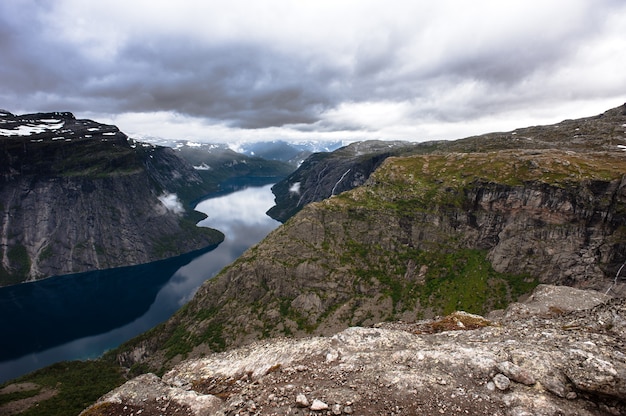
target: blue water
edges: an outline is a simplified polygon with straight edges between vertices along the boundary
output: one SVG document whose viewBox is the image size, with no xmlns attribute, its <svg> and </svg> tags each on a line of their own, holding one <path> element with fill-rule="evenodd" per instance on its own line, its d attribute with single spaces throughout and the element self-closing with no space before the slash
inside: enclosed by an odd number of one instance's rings
<svg viewBox="0 0 626 416">
<path fill-rule="evenodd" d="M 219 229 L 225 234 L 225 240 L 216 249 L 196 252 L 175 258 L 144 265 L 55 277 L 36 282 L 0 288 L 0 383 L 59 361 L 67 360 L 93 358 L 164 321 L 189 300 L 202 283 L 238 257 L 248 248 L 261 240 L 280 224 L 264 214 L 275 203 L 270 184 L 262 187 L 253 187 L 201 201 L 195 209 L 209 216 L 197 225 Z"/>
</svg>

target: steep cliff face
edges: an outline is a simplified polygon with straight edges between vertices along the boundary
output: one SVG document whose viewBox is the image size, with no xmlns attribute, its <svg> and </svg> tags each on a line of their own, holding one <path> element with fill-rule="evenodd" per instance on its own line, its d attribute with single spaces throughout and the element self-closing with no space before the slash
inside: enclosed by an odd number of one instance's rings
<svg viewBox="0 0 626 416">
<path fill-rule="evenodd" d="M 87 120 L 77 120 L 70 113 L 52 113 L 17 116 L 4 112 L 0 118 L 0 286 L 54 275 L 143 263 L 176 255 L 219 243 L 223 237 L 218 231 L 195 227 L 194 215 L 186 210 L 178 199 L 177 193 L 202 195 L 204 184 L 193 168 L 175 156 L 172 150 L 132 142 L 114 126 L 107 126 Z"/>
<path fill-rule="evenodd" d="M 279 221 L 284 222 L 309 203 L 319 201 L 361 185 L 367 180 L 370 175 L 387 157 L 400 154 L 406 154 L 415 149 L 424 146 L 405 142 L 377 141 L 368 141 L 350 144 L 331 153 L 323 152 L 314 154 L 307 158 L 298 169 L 286 178 L 275 185 L 272 190 L 275 195 L 276 205 L 268 211 L 268 215 Z"/>
<path fill-rule="evenodd" d="M 318 153 L 313 155 L 303 163 L 299 169 L 273 187 L 276 198 L 276 205 L 269 210 L 268 214 L 283 223 L 310 202 L 317 202 L 363 184 L 370 175 L 388 156 L 405 156 L 413 154 L 452 153 L 467 153 L 509 150 L 530 151 L 537 149 L 555 149 L 585 152 L 591 149 L 612 152 L 624 149 L 618 147 L 624 140 L 624 131 L 623 120 L 626 113 L 626 104 L 596 116 L 573 120 L 568 119 L 554 125 L 520 128 L 510 132 L 490 133 L 453 141 L 436 141 L 420 143 L 370 141 L 352 144 L 331 153 Z"/>
<path fill-rule="evenodd" d="M 504 306 L 540 283 L 562 284 L 624 294 L 624 283 L 619 271 L 626 260 L 626 159 L 623 152 L 625 115 L 621 109 L 599 120 L 612 126 L 609 137 L 591 137 L 576 143 L 578 150 L 551 148 L 526 149 L 479 152 L 435 152 L 387 158 L 363 185 L 320 202 L 310 204 L 198 290 L 195 298 L 169 321 L 146 337 L 129 344 L 119 358 L 125 366 L 142 361 L 159 368 L 170 359 L 243 344 L 262 337 L 330 333 L 346 327 L 397 319 L 411 321 L 460 310 L 481 314 Z"/>
</svg>

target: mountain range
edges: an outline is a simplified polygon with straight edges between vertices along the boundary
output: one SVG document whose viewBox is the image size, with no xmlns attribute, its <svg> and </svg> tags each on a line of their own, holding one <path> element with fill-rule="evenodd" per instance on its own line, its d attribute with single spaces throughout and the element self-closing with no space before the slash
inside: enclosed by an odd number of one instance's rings
<svg viewBox="0 0 626 416">
<path fill-rule="evenodd" d="M 127 413 L 160 414 L 407 414 L 620 414 L 626 410 L 626 358 L 623 344 L 626 246 L 626 109 L 624 105 L 591 117 L 450 141 L 419 143 L 364 142 L 309 156 L 300 167 L 275 186 L 276 206 L 269 213 L 285 223 L 213 278 L 205 282 L 191 301 L 164 323 L 106 354 L 97 365 L 123 370 L 128 382 L 85 412 L 90 416 Z M 273 387 L 257 395 L 259 384 Z"/>
<path fill-rule="evenodd" d="M 59 275 L 145 263 L 217 245 L 224 239 L 220 231 L 195 226 L 205 215 L 193 210 L 192 202 L 211 193 L 219 192 L 228 180 L 244 176 L 272 182 L 286 175 L 294 169 L 284 162 L 255 159 L 232 152 L 218 157 L 202 151 L 189 153 L 130 139 L 116 127 L 89 120 L 76 119 L 72 113 L 63 112 L 16 115 L 0 110 L 0 286 Z M 194 168 L 195 158 L 204 157 L 203 162 L 209 160 L 213 167 L 211 172 Z"/>
</svg>

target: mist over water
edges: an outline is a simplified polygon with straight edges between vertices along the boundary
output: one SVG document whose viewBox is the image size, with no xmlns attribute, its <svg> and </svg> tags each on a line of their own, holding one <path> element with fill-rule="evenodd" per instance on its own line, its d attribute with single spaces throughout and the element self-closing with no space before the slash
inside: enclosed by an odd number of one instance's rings
<svg viewBox="0 0 626 416">
<path fill-rule="evenodd" d="M 197 225 L 219 229 L 225 234 L 225 240 L 213 251 L 199 252 L 145 265 L 54 277 L 37 282 L 23 284 L 0 289 L 0 383 L 58 361 L 93 358 L 168 319 L 174 312 L 191 299 L 199 286 L 237 258 L 247 249 L 261 240 L 280 223 L 264 214 L 275 203 L 270 184 L 262 187 L 251 187 L 229 194 L 201 201 L 195 208 L 209 216 Z"/>
</svg>

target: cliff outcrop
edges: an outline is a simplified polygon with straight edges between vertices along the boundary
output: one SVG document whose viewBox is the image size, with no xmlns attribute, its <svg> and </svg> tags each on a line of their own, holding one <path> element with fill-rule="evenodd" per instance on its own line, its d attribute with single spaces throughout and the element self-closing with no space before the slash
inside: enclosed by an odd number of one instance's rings
<svg viewBox="0 0 626 416">
<path fill-rule="evenodd" d="M 461 312 L 441 318 L 413 323 L 389 322 L 370 328 L 348 328 L 331 336 L 257 341 L 243 348 L 183 362 L 160 377 L 150 373 L 139 376 L 107 394 L 83 412 L 82 416 L 127 415 L 134 414 L 153 415 L 382 415 L 446 414 L 451 415 L 617 415 L 626 413 L 626 357 L 623 352 L 626 333 L 625 298 L 611 298 L 599 292 L 541 285 L 525 303 L 516 303 L 486 318 Z"/>
<path fill-rule="evenodd" d="M 180 359 L 240 345 L 262 338 L 281 336 L 328 335 L 345 328 L 395 320 L 414 321 L 462 310 L 480 315 L 505 306 L 541 283 L 564 285 L 624 295 L 622 267 L 626 261 L 626 159 L 623 152 L 625 115 L 622 107 L 577 124 L 591 131 L 604 131 L 604 135 L 573 139 L 570 148 L 545 147 L 545 137 L 535 149 L 522 148 L 480 152 L 438 151 L 401 157 L 387 157 L 361 186 L 316 203 L 311 203 L 199 289 L 193 300 L 169 320 L 149 334 L 122 347 L 117 359 L 125 366 L 140 365 L 156 369 L 169 366 Z M 485 146 L 489 149 L 493 141 L 487 137 Z M 549 126 L 537 131 L 558 130 Z"/>
<path fill-rule="evenodd" d="M 195 227 L 198 217 L 183 205 L 177 194 L 201 196 L 204 192 L 203 181 L 191 166 L 176 156 L 171 149 L 134 142 L 114 126 L 104 125 L 88 120 L 78 120 L 70 113 L 27 114 L 19 117 L 3 111 L 0 115 L 0 286 L 56 275 L 144 263 L 215 245 L 222 241 L 223 235 L 217 231 Z"/>
<path fill-rule="evenodd" d="M 409 153 L 413 150 L 425 146 L 412 143 L 396 141 L 367 141 L 354 143 L 332 152 L 318 152 L 308 157 L 295 172 L 273 186 L 272 190 L 275 195 L 275 206 L 268 210 L 267 215 L 279 221 L 284 222 L 303 208 L 307 204 L 325 199 L 364 184 L 374 170 L 389 156 Z"/>
<path fill-rule="evenodd" d="M 273 191 L 276 196 L 276 205 L 269 210 L 268 214 L 283 223 L 310 202 L 317 202 L 363 184 L 370 175 L 388 156 L 407 156 L 413 154 L 470 153 L 496 152 L 504 150 L 526 151 L 556 149 L 579 152 L 604 150 L 610 152 L 623 150 L 624 132 L 624 117 L 626 106 L 621 106 L 596 116 L 578 119 L 569 119 L 553 125 L 521 128 L 508 132 L 490 133 L 452 141 L 432 141 L 420 143 L 376 141 L 357 142 L 330 153 L 326 152 L 316 153 L 308 159 L 292 174 L 274 186 Z"/>
</svg>

